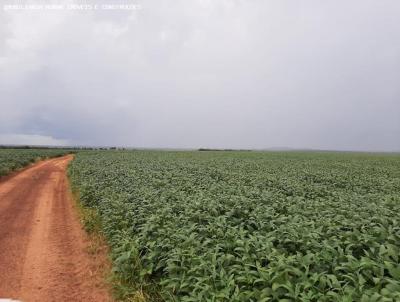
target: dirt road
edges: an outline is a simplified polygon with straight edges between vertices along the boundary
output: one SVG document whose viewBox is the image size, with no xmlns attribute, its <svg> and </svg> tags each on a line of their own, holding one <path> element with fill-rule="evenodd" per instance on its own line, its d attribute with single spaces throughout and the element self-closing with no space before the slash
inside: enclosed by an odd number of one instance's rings
<svg viewBox="0 0 400 302">
<path fill-rule="evenodd" d="M 95 270 L 98 266 L 87 252 L 88 240 L 81 226 L 69 192 L 68 183 L 65 172 L 72 155 L 41 162 L 13 176 L 0 181 L 0 300 L 5 298 L 20 300 L 25 302 L 36 301 L 110 301 L 107 289 L 103 283 L 101 273 Z"/>
</svg>

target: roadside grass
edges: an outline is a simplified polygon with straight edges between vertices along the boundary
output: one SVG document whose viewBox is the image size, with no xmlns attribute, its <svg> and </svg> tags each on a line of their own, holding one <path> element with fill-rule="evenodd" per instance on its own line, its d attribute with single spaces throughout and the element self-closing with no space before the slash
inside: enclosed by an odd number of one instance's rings
<svg viewBox="0 0 400 302">
<path fill-rule="evenodd" d="M 101 232 L 101 221 L 95 210 L 84 206 L 80 201 L 79 194 L 77 190 L 71 188 L 72 197 L 75 209 L 78 214 L 79 219 L 82 226 L 88 236 L 88 243 L 86 248 L 86 252 L 92 257 L 100 258 L 107 254 L 106 261 L 103 259 L 95 262 L 98 265 L 97 270 L 100 271 L 105 280 L 107 285 L 112 285 L 110 281 L 110 275 L 111 267 L 109 259 L 109 248 L 104 237 Z"/>
<path fill-rule="evenodd" d="M 75 188 L 71 188 L 73 199 L 81 224 L 88 236 L 89 240 L 86 252 L 93 257 L 102 257 L 107 254 L 108 261 L 105 262 L 101 260 L 96 262 L 99 266 L 98 268 L 107 284 L 112 290 L 113 297 L 116 301 L 131 302 L 145 302 L 162 301 L 154 285 L 145 283 L 133 282 L 122 277 L 115 265 L 112 265 L 114 256 L 110 253 L 110 249 L 106 239 L 102 231 L 102 220 L 96 209 L 94 209 L 84 205 L 81 201 L 79 195 L 79 191 Z M 140 261 L 140 259 L 138 258 L 132 262 Z"/>
</svg>

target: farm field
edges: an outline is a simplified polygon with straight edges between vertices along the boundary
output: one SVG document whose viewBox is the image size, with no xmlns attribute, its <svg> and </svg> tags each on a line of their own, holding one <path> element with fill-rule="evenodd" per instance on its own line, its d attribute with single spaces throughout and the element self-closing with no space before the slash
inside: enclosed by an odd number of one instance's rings
<svg viewBox="0 0 400 302">
<path fill-rule="evenodd" d="M 400 154 L 388 154 L 313 152 L 180 152 L 134 151 L 90 151 L 77 153 L 69 168 L 69 175 L 73 188 L 79 191 L 81 203 L 99 212 L 102 230 L 110 245 L 114 270 L 120 279 L 117 291 L 122 298 L 147 295 L 147 300 L 186 301 L 400 301 Z"/>
<path fill-rule="evenodd" d="M 0 177 L 8 174 L 13 171 L 24 167 L 36 161 L 41 159 L 61 156 L 67 153 L 65 150 L 57 149 L 0 149 Z"/>
</svg>

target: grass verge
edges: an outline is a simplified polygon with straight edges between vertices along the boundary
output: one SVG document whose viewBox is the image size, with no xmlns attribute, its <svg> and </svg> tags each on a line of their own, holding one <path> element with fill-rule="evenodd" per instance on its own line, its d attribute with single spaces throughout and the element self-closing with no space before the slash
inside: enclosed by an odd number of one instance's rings
<svg viewBox="0 0 400 302">
<path fill-rule="evenodd" d="M 93 210 L 84 206 L 80 201 L 78 191 L 71 189 L 73 202 L 81 224 L 86 232 L 88 240 L 87 241 L 86 251 L 90 257 L 94 258 L 95 267 L 94 270 L 96 271 L 97 275 L 102 277 L 105 282 L 105 285 L 111 288 L 112 286 L 110 281 L 111 269 L 111 263 L 109 255 L 109 248 L 104 237 L 101 232 L 101 222 L 97 213 Z"/>
<path fill-rule="evenodd" d="M 87 248 L 87 253 L 93 257 L 99 258 L 99 261 L 95 262 L 99 264 L 98 270 L 99 269 L 105 280 L 112 290 L 113 297 L 116 301 L 131 302 L 143 302 L 160 301 L 159 298 L 152 298 L 158 296 L 154 291 L 151 295 L 147 294 L 146 291 L 141 284 L 134 284 L 125 280 L 117 271 L 114 265 L 114 270 L 112 267 L 112 255 L 105 236 L 102 231 L 102 220 L 96 209 L 85 206 L 80 200 L 78 189 L 72 187 L 72 194 L 81 224 L 88 236 L 89 241 Z M 103 261 L 105 255 L 108 261 Z"/>
</svg>

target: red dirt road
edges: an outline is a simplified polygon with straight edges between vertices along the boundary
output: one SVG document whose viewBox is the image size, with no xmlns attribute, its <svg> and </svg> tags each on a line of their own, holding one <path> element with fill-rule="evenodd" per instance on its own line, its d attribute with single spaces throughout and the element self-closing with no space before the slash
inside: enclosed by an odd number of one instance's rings
<svg viewBox="0 0 400 302">
<path fill-rule="evenodd" d="M 80 224 L 70 193 L 66 176 L 66 167 L 73 156 L 67 156 L 41 162 L 8 178 L 0 180 L 0 299 L 5 298 L 20 300 L 24 302 L 39 301 L 43 302 L 54 301 L 111 301 L 109 294 L 100 272 L 96 270 L 97 265 L 87 251 L 88 240 Z"/>
</svg>

